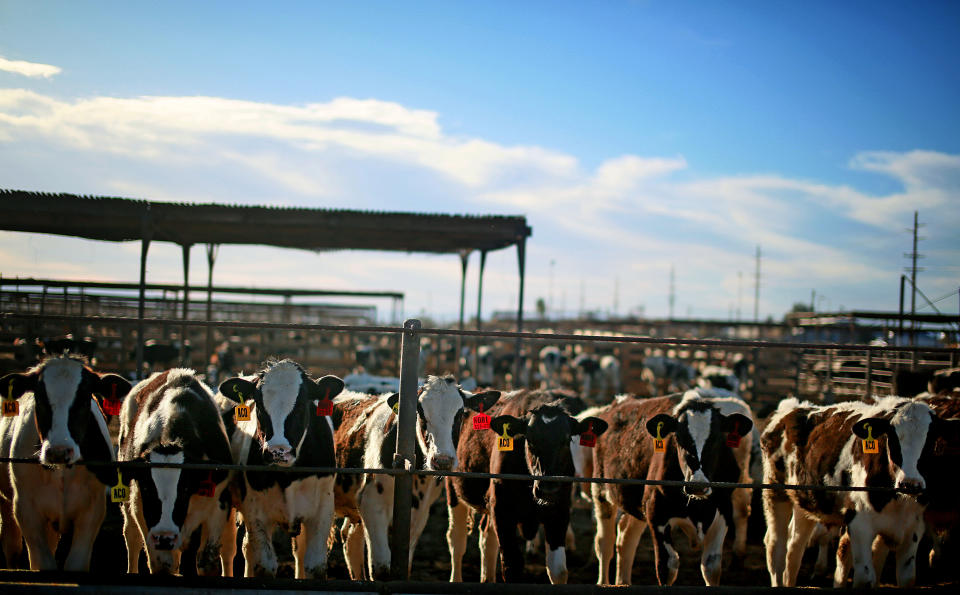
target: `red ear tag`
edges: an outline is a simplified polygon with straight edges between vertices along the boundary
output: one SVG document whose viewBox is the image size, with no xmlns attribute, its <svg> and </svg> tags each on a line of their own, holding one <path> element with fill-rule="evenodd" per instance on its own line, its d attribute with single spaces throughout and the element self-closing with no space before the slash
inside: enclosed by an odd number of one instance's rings
<svg viewBox="0 0 960 595">
<path fill-rule="evenodd" d="M 579 445 L 592 448 L 596 445 L 597 436 L 592 431 L 592 422 L 588 423 L 588 427 L 586 431 L 580 434 L 580 438 Z"/>
<path fill-rule="evenodd" d="M 726 438 L 726 446 L 733 448 L 738 447 L 740 443 L 741 437 L 737 432 L 733 431 L 729 432 Z"/>
<path fill-rule="evenodd" d="M 212 471 L 208 474 L 208 478 L 200 483 L 200 485 L 197 491 L 197 495 L 204 497 L 210 498 L 214 497 L 216 486 L 212 479 Z"/>
<path fill-rule="evenodd" d="M 333 402 L 329 398 L 325 398 L 319 401 L 316 409 L 317 416 L 328 416 L 332 415 L 333 411 Z"/>
<path fill-rule="evenodd" d="M 474 415 L 472 419 L 473 425 L 473 430 L 484 430 L 490 428 L 491 419 L 489 415 L 488 415 L 481 412 Z"/>
</svg>

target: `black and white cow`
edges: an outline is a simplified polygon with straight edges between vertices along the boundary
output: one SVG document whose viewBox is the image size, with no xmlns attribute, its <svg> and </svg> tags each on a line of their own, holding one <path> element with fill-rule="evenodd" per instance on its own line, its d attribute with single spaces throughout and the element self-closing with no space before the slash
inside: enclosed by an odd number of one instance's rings
<svg viewBox="0 0 960 595">
<path fill-rule="evenodd" d="M 591 416 L 581 420 L 574 419 L 552 391 L 521 391 L 508 395 L 490 410 L 490 430 L 474 430 L 470 419 L 464 419 L 458 451 L 463 471 L 533 475 L 533 480 L 495 480 L 455 477 L 448 479 L 448 545 L 451 555 L 451 581 L 462 581 L 461 565 L 468 533 L 468 517 L 471 511 L 485 514 L 480 526 L 481 582 L 495 581 L 497 553 L 499 547 L 502 578 L 507 582 L 519 582 L 526 579 L 520 538 L 532 540 L 542 524 L 545 533 L 547 574 L 552 584 L 566 583 L 568 575 L 565 550 L 572 491 L 568 484 L 541 480 L 545 476 L 573 476 L 576 470 L 569 444 L 572 436 L 590 432 L 596 437 L 606 431 L 606 422 Z M 507 451 L 500 451 L 498 435 L 512 437 L 512 448 Z"/>
<path fill-rule="evenodd" d="M 593 455 L 593 476 L 600 478 L 634 478 L 656 480 L 681 480 L 689 482 L 739 482 L 742 474 L 734 444 L 729 442 L 732 433 L 741 438 L 750 432 L 754 422 L 743 412 L 725 414 L 719 405 L 692 393 L 649 399 L 637 399 L 624 395 L 595 413 L 611 427 L 597 442 Z M 719 584 L 724 537 L 733 521 L 733 490 L 726 488 L 604 484 L 595 483 L 591 486 L 597 529 L 595 549 L 599 564 L 598 584 L 609 584 L 609 564 L 617 547 L 616 584 L 630 584 L 635 550 L 644 531 L 643 520 L 649 526 L 653 539 L 656 575 L 659 585 L 673 585 L 679 569 L 679 557 L 672 544 L 670 527 L 679 526 L 695 543 L 702 543 L 701 570 L 705 583 L 710 586 Z M 662 444 L 662 452 L 657 451 L 655 440 L 658 436 Z M 618 523 L 618 511 L 624 512 Z"/>
<path fill-rule="evenodd" d="M 231 448 L 234 460 L 248 465 L 272 465 L 285 468 L 310 467 L 334 467 L 336 463 L 332 421 L 328 415 L 320 415 L 319 406 L 334 398 L 342 391 L 344 384 L 340 378 L 328 375 L 315 380 L 297 363 L 286 359 L 270 362 L 253 377 L 228 379 L 219 386 L 220 395 L 236 398 L 250 407 L 250 421 L 235 420 L 236 429 L 232 431 Z M 334 506 L 334 473 L 245 471 L 230 485 L 246 530 L 242 545 L 246 576 L 276 576 L 278 563 L 272 540 L 274 528 L 279 525 L 293 535 L 297 578 L 326 578 L 328 550 L 327 540 L 333 522 Z"/>
<path fill-rule="evenodd" d="M 336 489 L 336 516 L 346 518 L 342 530 L 345 557 L 352 580 L 361 580 L 364 568 L 364 540 L 370 554 L 367 576 L 375 580 L 387 579 L 391 563 L 389 533 L 393 515 L 394 477 L 387 475 L 338 473 Z M 490 409 L 500 396 L 499 390 L 472 394 L 463 391 L 452 376 L 429 376 L 419 391 L 418 399 L 416 469 L 449 471 L 457 468 L 457 450 L 461 421 L 473 412 Z M 397 420 L 393 407 L 398 401 L 397 393 L 373 396 L 347 392 L 337 397 L 335 414 L 337 459 L 339 468 L 391 468 L 398 433 Z M 442 491 L 442 477 L 414 476 L 409 553 L 412 560 L 417 542 L 427 522 L 430 508 Z"/>
<path fill-rule="evenodd" d="M 561 384 L 561 376 L 563 368 L 567 361 L 566 355 L 556 346 L 544 346 L 539 353 L 539 370 L 541 381 L 541 389 L 560 388 Z"/>
<path fill-rule="evenodd" d="M 764 491 L 764 509 L 767 522 L 766 548 L 768 568 L 773 586 L 795 586 L 802 554 L 818 522 L 829 528 L 843 525 L 847 530 L 847 545 L 838 551 L 834 585 L 843 585 L 852 569 L 854 587 L 876 586 L 878 578 L 870 550 L 877 535 L 896 548 L 898 585 L 909 586 L 915 581 L 917 545 L 924 531 L 922 494 L 927 487 L 929 470 L 923 466 L 939 436 L 957 435 L 959 420 L 941 420 L 925 402 L 888 396 L 873 403 L 848 402 L 822 407 L 791 398 L 782 401 L 762 434 L 765 482 L 808 485 L 889 487 L 901 491 L 831 492 L 816 490 Z M 863 440 L 872 439 L 877 452 L 866 451 Z"/>
<path fill-rule="evenodd" d="M 117 374 L 97 374 L 80 359 L 72 356 L 52 356 L 27 372 L 9 374 L 0 379 L 0 394 L 5 405 L 18 404 L 19 415 L 0 418 L 0 456 L 38 459 L 43 465 L 4 463 L 0 473 L 0 527 L 4 554 L 9 565 L 20 554 L 24 540 L 28 549 L 30 568 L 34 570 L 56 570 L 55 548 L 60 537 L 72 529 L 73 539 L 64 570 L 85 571 L 89 569 L 93 544 L 105 515 L 107 487 L 117 483 L 117 471 L 110 467 L 81 465 L 77 463 L 116 461 L 101 404 L 103 398 L 123 399 L 131 385 Z"/>
<path fill-rule="evenodd" d="M 197 557 L 197 572 L 203 576 L 220 573 L 221 535 L 228 515 L 229 494 L 223 494 L 230 476 L 229 472 L 156 467 L 152 468 L 130 468 L 125 475 L 131 485 L 129 496 L 122 506 L 129 573 L 137 573 L 140 552 L 146 547 L 148 565 L 151 573 L 179 573 L 181 553 L 189 547 L 189 539 L 196 529 L 201 528 L 201 541 Z M 154 374 L 134 386 L 124 404 L 121 415 L 119 460 L 160 464 L 205 463 L 233 464 L 230 446 L 218 406 L 210 389 L 189 369 L 174 369 Z"/>
</svg>

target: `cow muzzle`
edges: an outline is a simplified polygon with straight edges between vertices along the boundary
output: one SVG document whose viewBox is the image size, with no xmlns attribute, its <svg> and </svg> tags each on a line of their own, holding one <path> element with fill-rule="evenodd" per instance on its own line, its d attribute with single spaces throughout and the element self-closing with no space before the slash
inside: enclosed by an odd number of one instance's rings
<svg viewBox="0 0 960 595">
<path fill-rule="evenodd" d="M 45 464 L 58 465 L 67 465 L 75 463 L 79 458 L 76 451 L 72 446 L 62 445 L 53 446 L 47 445 L 47 447 L 42 449 L 41 458 L 41 462 Z"/>
<path fill-rule="evenodd" d="M 286 467 L 291 465 L 295 459 L 291 448 L 287 447 L 267 447 L 264 451 L 264 459 L 267 464 Z"/>
<path fill-rule="evenodd" d="M 433 470 L 442 471 L 448 471 L 454 468 L 456 461 L 455 457 L 439 454 L 433 454 L 428 461 L 428 467 Z"/>
<path fill-rule="evenodd" d="M 913 496 L 919 495 L 924 491 L 925 487 L 923 480 L 921 479 L 904 478 L 896 483 L 896 489 L 906 494 Z"/>
<path fill-rule="evenodd" d="M 161 551 L 170 551 L 175 549 L 180 536 L 177 532 L 167 531 L 150 532 L 150 539 L 154 549 Z"/>
<path fill-rule="evenodd" d="M 561 484 L 557 482 L 549 482 L 535 481 L 533 487 L 533 497 L 539 502 L 546 504 L 551 504 L 557 501 L 560 490 Z"/>
<path fill-rule="evenodd" d="M 683 493 L 689 497 L 697 499 L 703 499 L 709 497 L 713 490 L 707 485 L 685 485 L 683 488 Z M 707 483 L 709 480 L 701 470 L 699 470 L 691 476 L 686 476 L 684 481 L 703 483 Z"/>
</svg>

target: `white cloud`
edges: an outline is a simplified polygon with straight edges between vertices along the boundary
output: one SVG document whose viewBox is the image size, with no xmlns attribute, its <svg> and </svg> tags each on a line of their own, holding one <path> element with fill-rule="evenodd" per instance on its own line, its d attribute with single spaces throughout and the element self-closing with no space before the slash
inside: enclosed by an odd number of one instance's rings
<svg viewBox="0 0 960 595">
<path fill-rule="evenodd" d="M 23 61 L 9 60 L 0 55 L 0 70 L 34 78 L 44 78 L 49 79 L 61 72 L 61 68 L 51 65 Z"/>
</svg>

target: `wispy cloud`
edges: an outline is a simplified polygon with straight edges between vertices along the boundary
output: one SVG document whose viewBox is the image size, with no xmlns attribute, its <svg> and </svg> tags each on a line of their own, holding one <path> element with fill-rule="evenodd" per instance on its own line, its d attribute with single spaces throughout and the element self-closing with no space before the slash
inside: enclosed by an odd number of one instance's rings
<svg viewBox="0 0 960 595">
<path fill-rule="evenodd" d="M 33 78 L 44 78 L 48 79 L 60 73 L 62 69 L 56 66 L 38 63 L 24 61 L 10 60 L 0 56 L 0 70 Z"/>
</svg>

